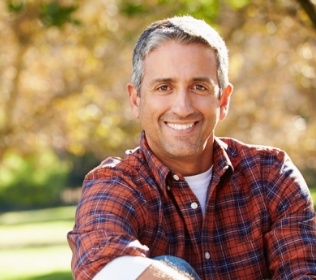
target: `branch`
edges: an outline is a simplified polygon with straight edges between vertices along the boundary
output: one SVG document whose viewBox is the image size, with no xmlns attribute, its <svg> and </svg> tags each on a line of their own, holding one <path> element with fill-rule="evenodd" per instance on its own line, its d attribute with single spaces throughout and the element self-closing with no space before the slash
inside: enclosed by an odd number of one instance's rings
<svg viewBox="0 0 316 280">
<path fill-rule="evenodd" d="M 304 10 L 311 21 L 314 28 L 316 29 L 316 11 L 314 6 L 311 2 L 310 0 L 298 0 L 298 1 L 303 9 Z"/>
</svg>

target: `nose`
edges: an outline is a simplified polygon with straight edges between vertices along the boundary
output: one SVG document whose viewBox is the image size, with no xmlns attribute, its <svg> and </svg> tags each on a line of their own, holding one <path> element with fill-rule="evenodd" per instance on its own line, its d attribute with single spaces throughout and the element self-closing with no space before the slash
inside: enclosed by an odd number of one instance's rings
<svg viewBox="0 0 316 280">
<path fill-rule="evenodd" d="M 193 101 L 192 98 L 187 90 L 183 89 L 176 92 L 175 92 L 174 96 L 172 109 L 173 113 L 183 118 L 186 117 L 194 112 L 194 108 L 192 102 Z"/>
</svg>

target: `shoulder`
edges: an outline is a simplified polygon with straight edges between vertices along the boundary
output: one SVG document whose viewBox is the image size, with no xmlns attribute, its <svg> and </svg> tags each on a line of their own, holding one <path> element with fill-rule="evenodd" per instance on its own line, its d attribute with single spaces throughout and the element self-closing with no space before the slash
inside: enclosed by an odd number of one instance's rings
<svg viewBox="0 0 316 280">
<path fill-rule="evenodd" d="M 257 162 L 257 161 L 268 164 L 272 164 L 276 162 L 282 162 L 289 159 L 287 153 L 279 148 L 265 145 L 248 144 L 233 138 L 221 137 L 216 139 L 219 145 L 224 149 L 231 161 L 237 161 L 239 162 L 244 160 L 249 161 Z"/>
<path fill-rule="evenodd" d="M 85 177 L 85 181 L 94 180 L 94 181 L 100 179 L 104 180 L 108 178 L 130 177 L 137 176 L 144 165 L 145 160 L 143 154 L 138 148 L 134 150 L 130 150 L 126 151 L 125 157 L 122 158 L 118 157 L 109 157 L 103 161 L 102 161 L 100 165 L 91 170 Z"/>
<path fill-rule="evenodd" d="M 269 187 L 270 191 L 274 188 L 276 188 L 274 193 L 280 193 L 282 188 L 285 191 L 294 192 L 295 188 L 297 191 L 307 193 L 307 185 L 302 175 L 296 166 L 286 152 L 278 148 L 270 146 L 247 144 L 232 138 L 219 138 L 219 144 L 223 146 L 231 163 L 236 175 L 240 173 L 247 177 L 247 180 L 253 180 L 256 184 L 259 182 Z"/>
<path fill-rule="evenodd" d="M 96 205 L 92 208 L 98 207 L 98 209 L 105 209 L 108 207 L 115 207 L 112 205 L 122 205 L 120 206 L 129 205 L 133 201 L 140 203 L 145 200 L 144 199 L 141 189 L 142 184 L 139 184 L 140 181 L 144 181 L 140 178 L 145 176 L 143 172 L 139 172 L 141 164 L 142 156 L 134 153 L 126 155 L 124 158 L 114 157 L 110 157 L 104 160 L 101 164 L 90 171 L 85 177 L 82 187 L 81 199 L 80 206 L 84 203 L 92 203 Z"/>
</svg>

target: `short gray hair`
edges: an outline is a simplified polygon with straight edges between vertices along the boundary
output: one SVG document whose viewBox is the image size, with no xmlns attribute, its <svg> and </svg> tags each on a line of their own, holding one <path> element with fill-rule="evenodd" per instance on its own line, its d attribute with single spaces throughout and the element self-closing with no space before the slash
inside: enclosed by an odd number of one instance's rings
<svg viewBox="0 0 316 280">
<path fill-rule="evenodd" d="M 228 85 L 228 51 L 225 43 L 218 33 L 218 32 L 202 20 L 196 19 L 190 16 L 183 16 L 179 17 L 174 17 L 163 20 L 157 21 L 148 26 L 144 32 L 141 35 L 134 49 L 133 55 L 133 59 L 132 82 L 135 86 L 138 94 L 140 94 L 144 71 L 144 61 L 147 55 L 166 41 L 174 40 L 183 44 L 198 43 L 205 45 L 213 49 L 216 53 L 217 65 L 217 70 L 219 82 L 220 92 Z"/>
</svg>

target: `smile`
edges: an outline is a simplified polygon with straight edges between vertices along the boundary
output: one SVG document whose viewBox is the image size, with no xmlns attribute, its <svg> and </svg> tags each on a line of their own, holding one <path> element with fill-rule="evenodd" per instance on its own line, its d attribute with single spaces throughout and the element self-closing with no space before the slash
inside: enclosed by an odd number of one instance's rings
<svg viewBox="0 0 316 280">
<path fill-rule="evenodd" d="M 194 123 L 186 124 L 179 124 L 167 123 L 168 126 L 175 130 L 182 131 L 180 130 L 185 130 L 190 128 L 193 127 Z"/>
</svg>

